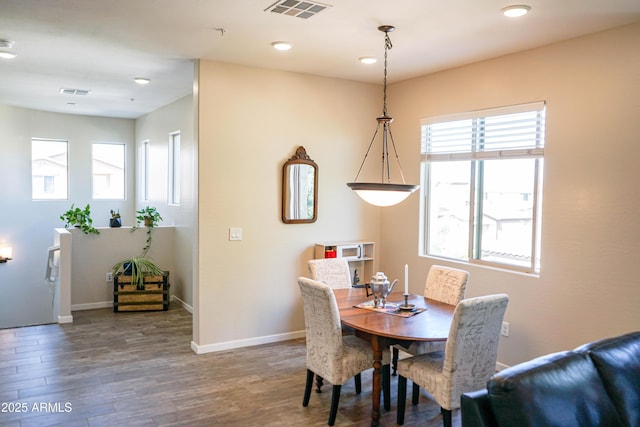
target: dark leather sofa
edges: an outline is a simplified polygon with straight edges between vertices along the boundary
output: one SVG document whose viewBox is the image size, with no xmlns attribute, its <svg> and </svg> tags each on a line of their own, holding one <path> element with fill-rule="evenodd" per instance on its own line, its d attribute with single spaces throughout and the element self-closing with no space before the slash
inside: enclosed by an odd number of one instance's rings
<svg viewBox="0 0 640 427">
<path fill-rule="evenodd" d="M 640 427 L 640 331 L 585 344 L 573 350 L 550 354 L 511 367 L 497 373 L 488 381 L 486 389 L 463 394 L 461 398 L 462 427 L 618 427 Z"/>
</svg>

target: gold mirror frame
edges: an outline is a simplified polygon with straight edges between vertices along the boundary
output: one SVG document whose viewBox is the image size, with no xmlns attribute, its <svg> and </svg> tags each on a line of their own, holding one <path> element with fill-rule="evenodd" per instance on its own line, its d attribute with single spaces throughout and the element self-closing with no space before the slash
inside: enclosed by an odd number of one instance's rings
<svg viewBox="0 0 640 427">
<path fill-rule="evenodd" d="M 282 185 L 282 221 L 287 224 L 312 223 L 316 221 L 317 217 L 318 173 L 318 166 L 307 154 L 304 146 L 299 146 L 296 151 L 295 155 L 285 162 L 283 166 Z"/>
</svg>

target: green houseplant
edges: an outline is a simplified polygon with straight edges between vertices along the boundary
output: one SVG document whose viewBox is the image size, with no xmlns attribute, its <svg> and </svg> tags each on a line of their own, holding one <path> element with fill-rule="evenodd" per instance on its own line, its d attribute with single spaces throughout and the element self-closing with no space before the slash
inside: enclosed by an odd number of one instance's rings
<svg viewBox="0 0 640 427">
<path fill-rule="evenodd" d="M 91 216 L 89 204 L 83 209 L 76 207 L 73 203 L 69 209 L 60 216 L 61 220 L 65 221 L 65 228 L 73 227 L 77 227 L 85 234 L 100 234 L 99 230 L 92 226 L 93 222 Z"/>
<path fill-rule="evenodd" d="M 114 276 L 121 271 L 125 275 L 131 275 L 131 283 L 136 285 L 137 289 L 144 290 L 144 280 L 145 276 L 152 276 L 163 275 L 165 272 L 161 269 L 147 257 L 152 242 L 151 233 L 152 228 L 158 225 L 162 218 L 155 207 L 147 207 L 135 212 L 137 223 L 132 229 L 132 233 L 143 224 L 147 229 L 147 237 L 145 245 L 140 255 L 135 257 L 129 258 L 116 263 L 112 268 Z"/>
<path fill-rule="evenodd" d="M 111 210 L 110 227 L 114 228 L 121 227 L 121 216 L 119 213 L 119 211 L 117 212 L 113 210 Z"/>
<path fill-rule="evenodd" d="M 122 270 L 123 274 L 131 276 L 131 283 L 136 285 L 137 289 L 142 290 L 145 288 L 144 281 L 145 276 L 152 276 L 163 275 L 165 272 L 149 259 L 142 256 L 137 257 L 133 257 L 119 262 L 112 267 L 114 275 Z"/>
<path fill-rule="evenodd" d="M 148 206 L 140 210 L 136 211 L 136 225 L 132 228 L 132 232 L 136 230 L 142 223 L 147 228 L 146 235 L 147 233 L 147 238 L 145 247 L 143 248 L 142 257 L 145 257 L 151 246 L 152 238 L 152 229 L 157 226 L 162 219 L 161 215 L 159 213 L 155 207 Z"/>
</svg>

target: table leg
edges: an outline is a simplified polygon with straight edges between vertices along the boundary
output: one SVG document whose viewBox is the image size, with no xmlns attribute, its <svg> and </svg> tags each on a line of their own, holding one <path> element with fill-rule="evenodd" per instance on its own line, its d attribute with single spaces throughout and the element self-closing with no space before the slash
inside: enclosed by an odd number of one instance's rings
<svg viewBox="0 0 640 427">
<path fill-rule="evenodd" d="M 371 426 L 376 427 L 380 425 L 380 400 L 382 388 L 382 360 L 384 347 L 383 342 L 384 340 L 377 336 L 372 336 L 370 341 L 373 349 L 373 355 L 374 361 L 373 366 L 372 391 L 372 413 Z"/>
</svg>

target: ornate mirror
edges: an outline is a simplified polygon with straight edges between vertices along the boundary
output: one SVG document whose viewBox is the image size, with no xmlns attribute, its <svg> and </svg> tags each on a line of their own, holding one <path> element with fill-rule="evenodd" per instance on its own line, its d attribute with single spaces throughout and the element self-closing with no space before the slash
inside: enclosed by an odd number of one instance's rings
<svg viewBox="0 0 640 427">
<path fill-rule="evenodd" d="M 312 223 L 316 221 L 317 217 L 317 191 L 318 167 L 316 163 L 308 156 L 304 147 L 301 146 L 297 148 L 295 155 L 285 162 L 283 167 L 282 188 L 282 219 L 284 223 Z"/>
</svg>

